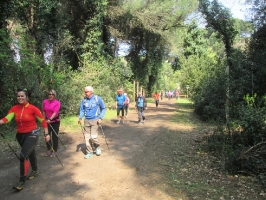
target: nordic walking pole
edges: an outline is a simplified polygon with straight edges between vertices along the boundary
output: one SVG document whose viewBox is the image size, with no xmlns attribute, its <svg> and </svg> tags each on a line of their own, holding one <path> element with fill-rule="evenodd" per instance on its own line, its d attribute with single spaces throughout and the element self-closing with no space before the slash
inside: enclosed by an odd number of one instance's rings
<svg viewBox="0 0 266 200">
<path fill-rule="evenodd" d="M 20 160 L 18 156 L 14 150 L 10 145 L 8 141 L 6 139 L 2 133 L 1 132 L 1 136 L 2 136 L 4 140 L 13 152 L 18 159 Z"/>
<path fill-rule="evenodd" d="M 84 137 L 85 140 L 84 130 L 80 122 L 80 128 L 81 126 L 82 133 Z"/>
<path fill-rule="evenodd" d="M 47 144 L 48 143 L 52 151 L 55 155 L 62 166 L 63 168 L 63 165 L 56 153 L 53 148 L 49 142 L 48 140 Z"/>
<path fill-rule="evenodd" d="M 66 149 L 65 145 L 64 145 L 59 136 L 55 131 L 49 122 L 49 125 L 50 127 L 58 138 L 61 143 L 65 148 Z"/>
<path fill-rule="evenodd" d="M 101 128 L 101 133 L 102 131 L 103 136 L 105 139 L 105 141 L 109 151 L 110 153 L 110 150 L 106 139 L 105 135 L 103 131 L 103 129 L 101 125 L 98 126 Z"/>
</svg>

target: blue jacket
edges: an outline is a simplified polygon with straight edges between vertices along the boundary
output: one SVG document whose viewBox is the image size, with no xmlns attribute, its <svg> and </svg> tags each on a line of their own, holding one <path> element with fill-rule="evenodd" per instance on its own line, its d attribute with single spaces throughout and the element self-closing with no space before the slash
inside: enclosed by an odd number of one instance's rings
<svg viewBox="0 0 266 200">
<path fill-rule="evenodd" d="M 121 105 L 126 101 L 126 97 L 123 93 L 122 95 L 118 95 L 116 96 L 117 106 L 118 108 L 122 108 L 126 105 Z"/>
<path fill-rule="evenodd" d="M 80 106 L 80 110 L 79 119 L 82 119 L 84 115 L 85 117 L 85 119 L 88 120 L 92 120 L 103 119 L 106 111 L 106 109 L 103 101 L 102 98 L 96 95 L 94 95 L 90 98 L 84 97 L 81 102 Z"/>
</svg>

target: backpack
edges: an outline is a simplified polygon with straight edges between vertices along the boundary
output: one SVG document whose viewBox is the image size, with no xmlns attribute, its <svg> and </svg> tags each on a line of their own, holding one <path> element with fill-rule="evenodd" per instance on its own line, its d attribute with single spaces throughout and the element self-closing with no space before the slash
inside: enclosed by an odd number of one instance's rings
<svg viewBox="0 0 266 200">
<path fill-rule="evenodd" d="M 101 110 L 102 110 L 99 103 L 98 98 L 98 96 L 96 95 L 94 95 L 94 99 L 98 105 L 98 106 L 101 112 Z M 87 100 L 85 96 L 83 99 L 84 104 L 85 104 Z"/>
<path fill-rule="evenodd" d="M 136 106 L 137 106 L 139 101 L 138 101 L 140 98 L 143 99 L 143 107 L 147 107 L 147 105 L 146 98 L 143 96 L 139 97 L 137 97 L 136 100 Z"/>
</svg>

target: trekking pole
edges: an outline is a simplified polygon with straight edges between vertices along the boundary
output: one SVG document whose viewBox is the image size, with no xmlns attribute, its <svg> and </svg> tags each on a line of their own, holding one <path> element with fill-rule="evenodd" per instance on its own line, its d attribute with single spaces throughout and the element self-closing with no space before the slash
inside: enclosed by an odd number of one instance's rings
<svg viewBox="0 0 266 200">
<path fill-rule="evenodd" d="M 1 132 L 1 136 L 2 136 L 4 140 L 13 152 L 18 159 L 20 160 L 14 149 L 11 147 L 9 143 L 6 139 L 2 133 Z"/>
<path fill-rule="evenodd" d="M 52 151 L 55 155 L 62 166 L 63 168 L 63 165 L 59 158 L 55 152 L 55 151 L 49 142 L 48 140 L 47 144 L 48 143 Z"/>
<path fill-rule="evenodd" d="M 105 135 L 103 131 L 103 129 L 101 125 L 98 126 L 101 128 L 101 133 L 102 131 L 103 136 L 105 139 L 105 141 L 109 151 L 110 153 L 110 150 L 106 139 Z"/>
<path fill-rule="evenodd" d="M 146 111 L 146 117 L 144 118 L 147 118 L 147 121 L 151 121 L 150 120 L 147 110 Z"/>
<path fill-rule="evenodd" d="M 80 124 L 81 129 L 84 136 L 84 139 L 85 137 L 82 125 Z"/>
<path fill-rule="evenodd" d="M 65 148 L 66 149 L 65 145 L 64 145 L 59 136 L 55 131 L 49 122 L 49 125 L 50 127 L 58 138 L 61 143 Z"/>
</svg>

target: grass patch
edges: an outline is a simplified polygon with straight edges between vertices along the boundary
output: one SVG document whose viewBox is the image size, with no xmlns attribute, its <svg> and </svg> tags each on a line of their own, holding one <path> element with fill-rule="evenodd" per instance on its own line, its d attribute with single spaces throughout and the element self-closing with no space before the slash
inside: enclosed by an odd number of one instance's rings
<svg viewBox="0 0 266 200">
<path fill-rule="evenodd" d="M 152 98 L 146 98 L 148 104 L 149 103 L 155 103 L 155 100 Z"/>
<path fill-rule="evenodd" d="M 193 102 L 190 101 L 190 99 L 184 98 L 180 98 L 176 100 L 177 103 L 180 108 L 185 109 L 193 109 Z"/>
<path fill-rule="evenodd" d="M 195 123 L 195 120 L 191 115 L 193 107 L 193 103 L 188 99 L 182 98 L 184 99 L 180 99 L 176 100 L 178 107 L 178 108 L 175 112 L 175 113 L 170 119 L 171 122 L 181 123 L 185 125 L 190 125 Z"/>
</svg>

